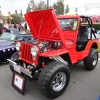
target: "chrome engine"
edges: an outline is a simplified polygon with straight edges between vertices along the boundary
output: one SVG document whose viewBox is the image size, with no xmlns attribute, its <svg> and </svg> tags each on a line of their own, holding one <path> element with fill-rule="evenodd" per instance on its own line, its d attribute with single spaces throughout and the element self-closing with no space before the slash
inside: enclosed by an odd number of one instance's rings
<svg viewBox="0 0 100 100">
<path fill-rule="evenodd" d="M 61 48 L 62 44 L 61 42 L 57 41 L 52 42 L 50 41 L 51 42 L 45 41 L 43 42 L 42 42 L 38 45 L 41 51 L 41 53 L 47 52 L 50 51 L 55 50 L 59 48 Z"/>
</svg>

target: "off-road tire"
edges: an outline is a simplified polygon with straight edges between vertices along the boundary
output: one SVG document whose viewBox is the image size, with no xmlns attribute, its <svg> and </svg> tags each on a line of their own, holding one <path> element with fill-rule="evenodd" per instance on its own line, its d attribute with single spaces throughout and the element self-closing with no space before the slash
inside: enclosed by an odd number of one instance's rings
<svg viewBox="0 0 100 100">
<path fill-rule="evenodd" d="M 53 98 L 51 99 L 58 97 L 59 96 L 64 92 L 68 85 L 70 80 L 70 71 L 68 67 L 66 66 L 68 65 L 66 65 L 61 62 L 55 61 L 51 61 L 53 62 L 48 63 L 42 71 L 39 76 L 38 81 L 38 86 L 40 90 L 43 94 L 45 96 L 49 98 Z M 59 74 L 60 73 L 64 73 L 64 74 L 66 77 L 65 83 L 61 89 L 61 90 L 56 91 L 54 90 L 52 85 L 54 85 L 52 83 L 57 74 Z"/>
<path fill-rule="evenodd" d="M 18 58 L 18 52 L 16 52 L 11 56 L 10 60 L 15 61 L 15 63 Z M 11 71 L 14 72 L 14 70 L 12 66 L 10 64 L 9 66 Z"/>
<path fill-rule="evenodd" d="M 87 56 L 84 60 L 84 65 L 85 69 L 89 70 L 93 70 L 96 66 L 98 62 L 98 54 L 97 49 L 93 48 L 91 48 L 89 53 L 88 58 Z M 95 57 L 97 56 L 97 60 L 96 58 L 95 62 L 96 60 L 95 64 L 93 64 L 94 58 Z"/>
</svg>

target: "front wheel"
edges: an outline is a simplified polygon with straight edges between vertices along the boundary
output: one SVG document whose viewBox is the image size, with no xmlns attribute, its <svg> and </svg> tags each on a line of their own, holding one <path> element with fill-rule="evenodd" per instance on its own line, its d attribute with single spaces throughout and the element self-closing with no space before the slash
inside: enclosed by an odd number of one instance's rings
<svg viewBox="0 0 100 100">
<path fill-rule="evenodd" d="M 98 62 L 98 54 L 97 49 L 93 48 L 92 49 L 91 47 L 90 52 L 88 56 L 88 58 L 87 56 L 84 60 L 84 67 L 88 70 L 93 70 L 96 66 Z"/>
<path fill-rule="evenodd" d="M 68 67 L 64 64 L 60 62 L 54 61 L 52 62 L 51 62 L 47 65 L 45 67 L 40 74 L 39 78 L 38 79 L 38 85 L 40 90 L 43 94 L 49 98 L 53 98 L 52 99 L 57 97 L 61 95 L 65 90 L 67 87 L 69 83 L 70 77 L 70 72 Z"/>
</svg>

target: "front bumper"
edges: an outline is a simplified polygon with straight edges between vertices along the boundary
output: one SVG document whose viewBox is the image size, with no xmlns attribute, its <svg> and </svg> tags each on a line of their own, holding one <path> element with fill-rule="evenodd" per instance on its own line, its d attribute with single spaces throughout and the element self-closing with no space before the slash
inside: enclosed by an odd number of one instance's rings
<svg viewBox="0 0 100 100">
<path fill-rule="evenodd" d="M 32 78 L 33 76 L 32 77 L 32 72 L 29 70 L 23 67 L 24 66 L 17 65 L 17 63 L 9 59 L 6 59 L 9 61 L 9 65 L 13 67 L 14 71 L 20 74 L 23 73 L 28 76 Z"/>
</svg>

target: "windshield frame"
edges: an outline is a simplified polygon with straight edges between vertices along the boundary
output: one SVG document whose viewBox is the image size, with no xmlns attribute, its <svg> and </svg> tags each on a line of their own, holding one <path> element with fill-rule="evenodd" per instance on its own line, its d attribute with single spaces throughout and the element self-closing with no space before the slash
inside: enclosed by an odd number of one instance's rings
<svg viewBox="0 0 100 100">
<path fill-rule="evenodd" d="M 62 31 L 76 31 L 78 27 L 78 18 L 57 18 L 58 19 L 58 22 Z M 66 22 L 65 23 L 66 25 L 68 25 L 68 30 L 67 27 L 63 27 L 61 26 L 61 22 L 60 21 L 64 22 L 64 20 L 67 21 L 67 20 L 73 20 L 74 22 L 73 22 L 73 26 L 71 26 L 71 23 L 69 21 L 68 24 L 66 24 Z M 76 22 L 75 21 L 76 21 Z M 64 29 L 65 28 L 65 29 Z"/>
</svg>

